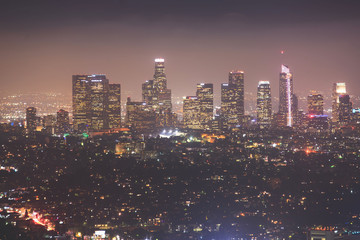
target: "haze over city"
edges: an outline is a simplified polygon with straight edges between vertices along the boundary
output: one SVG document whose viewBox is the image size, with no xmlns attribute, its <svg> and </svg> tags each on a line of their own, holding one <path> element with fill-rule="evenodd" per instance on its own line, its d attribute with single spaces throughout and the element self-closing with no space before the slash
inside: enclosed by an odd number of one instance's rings
<svg viewBox="0 0 360 240">
<path fill-rule="evenodd" d="M 7 93 L 49 91 L 56 91 L 71 94 L 70 78 L 74 74 L 104 73 L 113 83 L 122 83 L 122 91 L 130 92 L 133 98 L 140 99 L 141 84 L 153 76 L 153 58 L 162 57 L 166 59 L 166 71 L 168 78 L 168 85 L 173 91 L 174 98 L 190 95 L 198 82 L 210 82 L 214 84 L 215 94 L 219 94 L 221 83 L 226 81 L 228 72 L 232 70 L 245 70 L 245 91 L 255 93 L 258 81 L 267 80 L 271 82 L 273 95 L 278 96 L 278 81 L 281 63 L 286 64 L 291 68 L 294 75 L 294 91 L 306 94 L 311 90 L 330 92 L 333 82 L 346 82 L 350 94 L 358 93 L 360 89 L 358 74 L 360 30 L 359 2 L 355 1 L 178 1 L 110 1 L 102 2 L 92 0 L 88 1 L 2 1 L 0 17 L 0 50 L 1 91 Z"/>
<path fill-rule="evenodd" d="M 250 0 L 64 0 L 0 1 L 0 239 L 23 240 L 55 239 L 86 240 L 360 240 L 360 86 L 358 70 L 360 61 L 360 2 L 349 0 L 340 1 Z"/>
</svg>

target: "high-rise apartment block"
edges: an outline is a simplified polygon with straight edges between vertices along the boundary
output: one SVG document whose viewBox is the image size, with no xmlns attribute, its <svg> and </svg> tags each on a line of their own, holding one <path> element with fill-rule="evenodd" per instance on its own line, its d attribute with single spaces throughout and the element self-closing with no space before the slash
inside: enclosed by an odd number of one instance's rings
<svg viewBox="0 0 360 240">
<path fill-rule="evenodd" d="M 266 127 L 270 126 L 272 118 L 272 112 L 271 93 L 270 82 L 268 81 L 259 81 L 257 95 L 257 121 L 261 128 L 262 127 Z"/>
<path fill-rule="evenodd" d="M 102 130 L 109 128 L 120 127 L 121 115 L 120 88 L 120 84 L 109 84 L 109 81 L 105 75 L 73 75 L 73 119 L 74 129 L 77 131 L 83 131 L 88 129 L 94 131 Z"/>
</svg>

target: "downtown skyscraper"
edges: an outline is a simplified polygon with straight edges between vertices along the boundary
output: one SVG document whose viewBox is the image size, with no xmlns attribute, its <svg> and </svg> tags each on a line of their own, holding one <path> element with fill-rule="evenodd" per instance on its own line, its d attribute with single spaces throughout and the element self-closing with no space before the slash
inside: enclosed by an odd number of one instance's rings
<svg viewBox="0 0 360 240">
<path fill-rule="evenodd" d="M 87 130 L 96 131 L 111 128 L 119 128 L 121 125 L 120 84 L 109 84 L 109 81 L 105 75 L 73 75 L 72 84 L 73 82 L 73 123 L 75 131 L 83 131 Z"/>
<path fill-rule="evenodd" d="M 229 77 L 228 82 L 221 85 L 221 117 L 223 124 L 222 124 L 224 128 L 231 128 L 241 124 L 245 113 L 244 106 L 244 71 L 234 71 L 229 73 Z"/>
<path fill-rule="evenodd" d="M 26 110 L 26 131 L 28 136 L 33 136 L 35 133 L 37 127 L 37 123 L 36 108 L 34 107 L 28 107 Z"/>
<path fill-rule="evenodd" d="M 197 88 L 196 95 L 199 102 L 200 115 L 199 115 L 201 127 L 206 130 L 210 130 L 212 125 L 213 115 L 214 103 L 214 99 L 213 84 L 211 83 L 199 83 L 201 84 L 197 84 Z"/>
<path fill-rule="evenodd" d="M 199 118 L 200 112 L 200 104 L 198 100 L 197 96 L 188 96 L 184 98 L 183 103 L 183 127 L 186 129 L 203 129 L 203 128 L 200 123 L 200 116 Z"/>
<path fill-rule="evenodd" d="M 197 86 L 196 96 L 188 96 L 184 98 L 183 107 L 183 127 L 189 129 L 195 129 L 210 130 L 212 127 L 214 102 L 213 84 L 209 83 L 198 83 Z"/>
<path fill-rule="evenodd" d="M 272 118 L 272 112 L 271 93 L 270 82 L 268 81 L 259 81 L 257 95 L 257 122 L 260 126 L 261 128 L 268 127 L 270 126 Z"/>
<path fill-rule="evenodd" d="M 142 102 L 133 102 L 129 98 L 126 104 L 127 110 L 126 123 L 127 126 L 139 132 L 151 133 L 163 128 L 171 128 L 176 126 L 177 120 L 176 114 L 172 112 L 171 90 L 167 88 L 167 80 L 165 72 L 165 61 L 162 57 L 155 59 L 155 71 L 153 77 L 153 79 L 149 80 L 142 84 Z"/>
<path fill-rule="evenodd" d="M 311 115 L 323 115 L 324 113 L 324 99 L 322 95 L 314 92 L 315 93 L 311 93 L 307 98 L 308 110 L 308 114 Z"/>
<path fill-rule="evenodd" d="M 340 120 L 340 108 L 339 110 L 340 104 L 340 97 L 341 95 L 345 95 L 347 91 L 346 90 L 346 84 L 343 82 L 339 82 L 341 83 L 335 83 L 333 84 L 332 95 L 332 121 L 334 124 L 338 124 Z"/>
<path fill-rule="evenodd" d="M 152 80 L 146 81 L 142 86 L 142 91 L 143 101 L 147 104 L 152 106 L 157 112 L 170 111 L 170 113 L 172 109 L 171 96 L 171 90 L 167 88 L 167 80 L 165 72 L 165 60 L 161 58 L 157 58 L 155 61 L 155 72 Z"/>
<path fill-rule="evenodd" d="M 338 114 L 339 118 L 338 122 L 339 126 L 344 126 L 348 124 L 352 121 L 352 102 L 350 101 L 350 97 L 348 94 L 344 94 L 339 96 Z"/>
<path fill-rule="evenodd" d="M 287 126 L 292 127 L 294 123 L 294 116 L 295 112 L 294 105 L 293 81 L 293 77 L 291 71 L 290 73 L 290 69 L 285 65 L 281 65 L 281 69 L 279 87 L 279 116 L 281 120 L 281 125 L 283 126 Z"/>
</svg>

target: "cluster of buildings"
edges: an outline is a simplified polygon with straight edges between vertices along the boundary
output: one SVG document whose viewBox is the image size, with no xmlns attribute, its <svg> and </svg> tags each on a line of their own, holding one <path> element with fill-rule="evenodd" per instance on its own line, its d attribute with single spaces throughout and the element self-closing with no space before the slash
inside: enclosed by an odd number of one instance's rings
<svg viewBox="0 0 360 240">
<path fill-rule="evenodd" d="M 26 132 L 28 136 L 34 136 L 36 131 L 42 131 L 48 134 L 63 134 L 69 132 L 71 128 L 69 118 L 69 112 L 65 110 L 61 109 L 58 111 L 56 115 L 48 115 L 41 117 L 37 116 L 37 111 L 35 107 L 28 107 L 26 110 Z"/>
<path fill-rule="evenodd" d="M 332 98 L 332 118 L 330 123 L 327 115 L 324 115 L 324 96 L 313 91 L 307 98 L 308 108 L 307 114 L 299 110 L 298 103 L 298 97 L 294 94 L 293 85 L 293 76 L 288 66 L 282 65 L 279 84 L 279 111 L 274 113 L 272 106 L 270 81 L 259 81 L 257 92 L 256 118 L 245 115 L 244 106 L 244 71 L 229 72 L 229 83 L 221 84 L 221 108 L 213 116 L 213 112 L 207 109 L 213 109 L 213 84 L 198 84 L 196 96 L 189 96 L 184 99 L 183 117 L 183 128 L 187 129 L 220 130 L 224 131 L 246 126 L 253 125 L 263 128 L 276 127 L 294 127 L 298 129 L 311 130 L 319 131 L 329 129 L 330 124 L 334 128 L 343 127 L 358 122 L 359 109 L 353 109 L 350 97 L 346 92 L 346 87 L 345 83 L 334 83 Z"/>
<path fill-rule="evenodd" d="M 360 121 L 360 109 L 353 109 L 350 97 L 347 93 L 345 83 L 334 83 L 332 95 L 332 119 L 324 114 L 324 97 L 320 93 L 312 92 L 307 98 L 308 108 L 306 114 L 298 108 L 298 98 L 293 89 L 293 75 L 288 66 L 282 65 L 279 80 L 279 112 L 273 112 L 270 81 L 259 81 L 257 90 L 256 117 L 245 115 L 244 98 L 245 92 L 244 85 L 245 77 L 243 71 L 233 71 L 229 73 L 228 83 L 221 84 L 221 108 L 214 110 L 214 88 L 212 83 L 198 83 L 195 96 L 186 96 L 183 100 L 182 118 L 180 121 L 172 106 L 171 90 L 167 88 L 167 80 L 165 72 L 164 59 L 158 57 L 155 61 L 155 72 L 153 78 L 142 84 L 142 101 L 132 101 L 129 96 L 126 103 L 126 114 L 122 122 L 121 109 L 121 89 L 120 84 L 109 83 L 105 75 L 73 75 L 72 82 L 72 99 L 73 105 L 72 122 L 67 111 L 60 110 L 56 116 L 44 116 L 39 127 L 50 133 L 63 134 L 69 132 L 98 132 L 118 129 L 125 127 L 137 133 L 144 134 L 158 133 L 164 129 L 171 129 L 180 128 L 186 130 L 217 131 L 227 131 L 245 127 L 254 127 L 262 129 L 290 127 L 306 131 L 320 131 L 345 127 Z M 29 107 L 26 116 L 28 132 L 33 132 L 39 125 L 39 119 L 35 116 L 36 109 Z"/>
</svg>

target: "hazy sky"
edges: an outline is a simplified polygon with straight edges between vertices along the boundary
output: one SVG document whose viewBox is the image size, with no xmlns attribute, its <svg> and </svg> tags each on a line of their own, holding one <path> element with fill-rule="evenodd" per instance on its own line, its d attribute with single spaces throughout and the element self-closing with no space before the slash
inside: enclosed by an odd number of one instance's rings
<svg viewBox="0 0 360 240">
<path fill-rule="evenodd" d="M 154 58 L 165 57 L 168 86 L 175 96 L 194 95 L 196 83 L 203 82 L 214 83 L 216 94 L 219 94 L 220 83 L 226 82 L 229 71 L 239 69 L 245 71 L 245 90 L 255 93 L 258 80 L 270 80 L 274 95 L 278 95 L 278 81 L 281 62 L 287 64 L 294 73 L 294 91 L 304 95 L 310 90 L 330 91 L 333 82 L 346 81 L 350 94 L 359 95 L 360 89 L 360 1 L 338 0 L 309 1 L 303 0 L 272 1 L 242 0 L 131 0 L 127 1 L 117 0 L 51 0 L 33 1 L 0 0 L 0 61 L 1 91 L 7 93 L 19 91 L 56 91 L 71 94 L 71 75 L 76 74 L 105 73 L 112 83 L 121 83 L 123 92 L 130 91 L 134 99 L 140 99 L 141 84 L 153 76 Z M 279 54 L 281 50 L 285 51 L 284 55 Z"/>
</svg>

